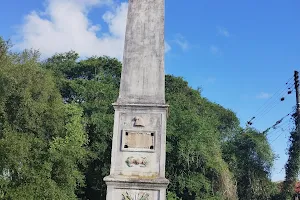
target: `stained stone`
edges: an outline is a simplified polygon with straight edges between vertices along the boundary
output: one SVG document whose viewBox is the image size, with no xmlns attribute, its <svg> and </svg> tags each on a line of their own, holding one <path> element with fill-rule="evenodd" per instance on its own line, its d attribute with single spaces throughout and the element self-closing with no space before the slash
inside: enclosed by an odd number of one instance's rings
<svg viewBox="0 0 300 200">
<path fill-rule="evenodd" d="M 155 146 L 155 134 L 154 132 L 150 132 L 132 131 L 125 131 L 127 130 L 123 131 L 122 139 L 123 143 L 122 142 L 122 147 L 126 149 L 137 149 L 137 151 L 143 150 L 147 151 L 152 150 L 154 150 Z"/>
<path fill-rule="evenodd" d="M 125 39 L 124 55 L 119 98 L 117 103 L 150 103 L 165 104 L 164 52 L 164 0 L 129 0 L 129 6 Z"/>
<path fill-rule="evenodd" d="M 111 161 L 110 175 L 104 178 L 107 185 L 107 200 L 166 200 L 166 189 L 169 182 L 165 177 L 166 135 L 166 118 L 168 106 L 165 103 L 164 42 L 164 0 L 129 0 L 129 4 L 124 51 L 123 66 L 122 70 L 119 97 L 114 106 L 115 111 Z"/>
</svg>

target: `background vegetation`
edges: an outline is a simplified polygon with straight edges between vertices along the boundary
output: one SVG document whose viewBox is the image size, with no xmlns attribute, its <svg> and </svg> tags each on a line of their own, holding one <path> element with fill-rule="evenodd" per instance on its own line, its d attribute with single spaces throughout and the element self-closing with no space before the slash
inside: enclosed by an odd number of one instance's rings
<svg viewBox="0 0 300 200">
<path fill-rule="evenodd" d="M 121 69 L 121 63 L 116 59 L 103 56 L 80 59 L 78 54 L 73 51 L 54 55 L 46 60 L 40 62 L 38 52 L 32 51 L 27 51 L 16 53 L 10 51 L 9 44 L 0 39 L 0 199 L 10 200 L 63 199 L 87 199 L 92 200 L 105 199 L 106 186 L 102 179 L 109 174 L 113 118 L 114 111 L 111 104 L 117 99 L 120 81 Z M 188 86 L 188 83 L 178 76 L 166 75 L 166 99 L 170 106 L 170 110 L 167 127 L 167 177 L 171 182 L 168 189 L 168 200 L 214 200 L 228 199 L 255 200 L 274 199 L 278 197 L 279 189 L 270 179 L 270 173 L 273 163 L 274 157 L 265 135 L 253 129 L 242 129 L 235 113 L 216 104 L 201 96 L 201 90 L 196 90 Z"/>
</svg>

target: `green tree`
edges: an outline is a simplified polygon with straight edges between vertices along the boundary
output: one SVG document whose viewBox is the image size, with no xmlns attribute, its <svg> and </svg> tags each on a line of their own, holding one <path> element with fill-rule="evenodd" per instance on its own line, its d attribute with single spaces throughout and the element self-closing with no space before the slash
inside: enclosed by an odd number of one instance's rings
<svg viewBox="0 0 300 200">
<path fill-rule="evenodd" d="M 219 195 L 224 194 L 231 198 L 235 191 L 227 165 L 222 159 L 221 144 L 218 138 L 224 138 L 226 127 L 230 129 L 238 120 L 232 112 L 227 110 L 200 97 L 200 93 L 188 87 L 186 82 L 171 76 L 167 76 L 166 84 L 167 94 L 167 98 L 171 106 L 171 116 L 168 123 L 168 163 L 174 163 L 167 166 L 167 170 L 170 170 L 169 176 L 174 184 L 170 187 L 171 189 L 177 185 L 178 191 L 171 190 L 181 197 L 187 199 L 193 197 L 187 193 L 194 193 L 198 199 L 204 197 L 210 198 L 215 195 Z M 58 78 L 57 82 L 60 88 L 62 95 L 66 102 L 76 102 L 83 108 L 84 116 L 86 123 L 86 130 L 90 139 L 89 149 L 94 153 L 94 158 L 89 164 L 88 170 L 86 171 L 87 185 L 85 189 L 86 197 L 90 199 L 105 198 L 106 190 L 106 186 L 102 179 L 109 174 L 111 143 L 113 123 L 113 108 L 111 105 L 117 98 L 120 80 L 121 68 L 121 63 L 114 59 L 106 57 L 94 57 L 84 60 L 78 61 L 78 56 L 74 51 L 62 54 L 56 54 L 43 63 L 43 67 L 52 70 Z M 211 112 L 209 111 L 219 111 L 219 113 Z M 179 144 L 175 143 L 178 138 Z M 176 163 L 184 162 L 181 164 L 176 165 Z M 179 155 L 173 158 L 172 155 Z M 172 173 L 175 173 L 174 178 Z"/>
<path fill-rule="evenodd" d="M 286 171 L 286 175 L 285 180 L 283 183 L 283 198 L 288 200 L 292 198 L 295 194 L 295 186 L 298 178 L 300 167 L 300 138 L 299 129 L 295 129 L 297 130 L 292 131 L 290 137 L 290 145 L 288 153 L 289 154 L 289 158 L 285 166 Z"/>
<path fill-rule="evenodd" d="M 273 156 L 268 157 L 270 150 L 265 137 L 255 135 L 253 131 L 246 131 L 253 138 L 247 140 L 240 134 L 242 130 L 239 126 L 239 121 L 233 112 L 202 97 L 200 91 L 192 89 L 182 78 L 166 75 L 166 98 L 170 106 L 167 128 L 167 163 L 166 168 L 167 176 L 171 182 L 169 186 L 168 199 L 194 200 L 201 199 L 238 199 L 237 194 L 243 199 L 243 189 L 249 178 L 246 173 L 250 170 L 251 174 L 259 173 L 262 177 L 256 176 L 251 177 L 255 184 L 251 185 L 254 198 L 269 196 L 271 190 L 269 176 L 269 170 Z M 83 60 L 79 60 L 79 55 L 74 52 L 68 52 L 61 54 L 57 54 L 42 63 L 43 68 L 53 71 L 55 75 L 57 84 L 65 102 L 69 104 L 75 102 L 82 108 L 84 120 L 86 124 L 85 129 L 90 138 L 89 150 L 93 152 L 93 157 L 89 162 L 87 170 L 84 170 L 86 179 L 86 187 L 82 188 L 85 194 L 77 196 L 83 199 L 104 199 L 106 194 L 106 186 L 102 178 L 109 174 L 113 118 L 114 111 L 111 104 L 117 99 L 120 81 L 121 64 L 118 60 L 107 57 L 93 57 Z M 251 161 L 258 162 L 256 167 L 252 169 L 242 163 Z M 245 146 L 247 153 L 243 151 L 244 144 Z M 252 155 L 259 155 L 254 159 Z M 239 183 L 236 187 L 235 181 Z"/>
<path fill-rule="evenodd" d="M 234 173 L 235 178 L 237 182 L 237 188 L 239 199 L 248 200 L 265 200 L 270 199 L 275 192 L 275 186 L 271 183 L 270 176 L 271 167 L 272 167 L 274 159 L 274 155 L 267 140 L 266 135 L 262 134 L 257 131 L 253 129 L 247 129 L 245 130 L 240 130 L 238 135 L 237 133 L 232 140 L 227 141 L 223 148 L 224 155 L 223 156 L 225 160 L 229 163 L 231 171 Z"/>
<path fill-rule="evenodd" d="M 83 109 L 83 116 L 86 123 L 85 129 L 89 136 L 90 141 L 89 146 L 90 151 L 93 152 L 93 157 L 90 161 L 87 170 L 85 170 L 86 182 L 87 186 L 83 188 L 84 195 L 78 195 L 82 198 L 95 199 L 105 199 L 106 193 L 106 186 L 103 180 L 104 177 L 109 174 L 111 151 L 111 139 L 112 139 L 114 112 L 112 105 L 112 103 L 117 99 L 120 80 L 121 70 L 121 64 L 118 60 L 107 57 L 92 57 L 85 60 L 78 61 L 79 56 L 74 51 L 61 54 L 57 54 L 47 60 L 43 63 L 43 67 L 51 70 L 56 74 L 57 82 L 64 100 L 68 103 L 73 102 L 77 102 L 79 106 Z"/>
<path fill-rule="evenodd" d="M 0 199 L 23 200 L 50 199 L 76 199 L 75 191 L 79 185 L 84 185 L 84 176 L 79 170 L 87 158 L 88 152 L 85 146 L 88 142 L 87 135 L 84 130 L 81 116 L 82 112 L 80 108 L 73 104 L 65 105 L 51 73 L 46 70 L 41 68 L 38 61 L 39 55 L 37 51 L 25 51 L 21 53 L 11 53 L 5 42 L 0 38 L 1 55 L 0 62 L 0 179 Z"/>
<path fill-rule="evenodd" d="M 236 190 L 233 181 L 232 173 L 229 171 L 227 163 L 222 159 L 221 141 L 226 128 L 230 129 L 238 121 L 232 112 L 227 110 L 220 106 L 210 102 L 206 99 L 201 97 L 200 92 L 189 87 L 187 82 L 180 78 L 167 75 L 166 78 L 166 96 L 167 100 L 170 105 L 170 117 L 168 118 L 167 137 L 167 161 L 168 165 L 166 167 L 167 175 L 171 183 L 168 189 L 184 200 L 197 199 L 236 199 Z M 229 120 L 220 120 L 225 118 Z"/>
</svg>

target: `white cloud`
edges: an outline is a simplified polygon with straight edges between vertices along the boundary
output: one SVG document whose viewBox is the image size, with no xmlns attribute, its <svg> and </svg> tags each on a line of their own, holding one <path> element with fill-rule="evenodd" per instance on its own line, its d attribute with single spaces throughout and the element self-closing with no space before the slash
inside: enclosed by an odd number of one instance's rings
<svg viewBox="0 0 300 200">
<path fill-rule="evenodd" d="M 210 84 L 214 84 L 215 83 L 217 79 L 214 77 L 208 77 L 206 80 L 207 83 Z"/>
<path fill-rule="evenodd" d="M 227 29 L 223 27 L 217 27 L 218 33 L 218 34 L 223 36 L 226 37 L 230 37 L 231 35 Z"/>
<path fill-rule="evenodd" d="M 117 5 L 113 4 L 112 0 L 48 0 L 46 3 L 46 10 L 42 13 L 34 11 L 27 15 L 17 34 L 18 41 L 16 43 L 15 48 L 22 50 L 26 48 L 39 49 L 43 57 L 51 56 L 55 53 L 60 52 L 65 52 L 72 50 L 78 52 L 81 56 L 106 55 L 113 57 L 122 58 L 128 3 L 121 3 Z M 93 24 L 88 17 L 89 10 L 94 7 L 103 5 L 104 4 L 110 5 L 111 11 L 107 11 L 102 17 L 103 21 L 108 25 L 109 32 L 101 32 L 101 26 L 97 24 Z"/>
<path fill-rule="evenodd" d="M 189 48 L 189 44 L 185 37 L 180 34 L 176 34 L 175 37 L 174 41 L 178 46 L 179 44 L 179 47 L 183 50 L 187 50 Z"/>
<path fill-rule="evenodd" d="M 211 45 L 210 48 L 210 52 L 213 54 L 217 54 L 221 53 L 221 52 L 220 48 L 214 45 Z"/>
<path fill-rule="evenodd" d="M 165 41 L 165 53 L 169 52 L 171 50 L 171 46 Z"/>
<path fill-rule="evenodd" d="M 264 92 L 262 92 L 256 96 L 256 98 L 261 99 L 267 99 L 271 97 L 271 94 Z"/>
</svg>

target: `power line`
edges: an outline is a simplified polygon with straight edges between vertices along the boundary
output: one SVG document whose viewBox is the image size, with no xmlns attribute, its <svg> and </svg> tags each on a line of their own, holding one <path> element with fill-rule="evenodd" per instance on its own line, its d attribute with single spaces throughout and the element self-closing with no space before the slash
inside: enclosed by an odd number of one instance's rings
<svg viewBox="0 0 300 200">
<path fill-rule="evenodd" d="M 264 131 L 262 132 L 266 134 L 267 133 L 272 129 L 275 130 L 278 128 L 278 125 L 283 125 L 282 123 L 286 117 L 287 118 L 289 116 L 293 116 L 294 112 L 295 114 L 295 109 L 292 110 L 292 111 L 278 120 L 271 126 Z"/>
<path fill-rule="evenodd" d="M 278 127 L 277 127 L 269 132 L 268 133 L 269 136 L 271 136 L 275 135 L 282 130 L 286 128 L 287 124 L 289 126 L 291 122 L 288 120 L 286 121 Z"/>
<path fill-rule="evenodd" d="M 300 72 L 296 71 L 294 73 L 294 85 L 296 93 L 296 108 L 294 108 L 292 112 L 289 114 L 287 115 L 290 115 L 295 119 L 295 129 L 298 133 L 299 135 L 299 126 L 300 120 L 299 122 L 300 108 L 299 90 L 299 73 Z M 283 128 L 282 131 L 271 143 L 272 143 L 278 139 L 285 131 Z M 289 160 L 291 159 L 295 159 L 297 158 L 293 158 L 290 154 L 290 156 Z M 288 123 L 288 128 L 291 128 L 289 127 L 290 123 Z M 291 114 L 293 111 L 294 113 L 291 115 Z M 286 123 L 289 122 L 288 120 Z M 276 124 L 278 122 L 277 120 Z M 292 143 L 291 145 L 293 145 Z M 289 164 L 289 161 L 288 162 Z"/>
<path fill-rule="evenodd" d="M 281 91 L 286 88 L 286 85 L 288 85 L 290 81 L 291 81 L 293 77 L 290 77 L 286 82 L 286 83 L 283 89 L 280 89 L 273 94 L 266 102 L 255 111 L 254 115 L 256 115 L 258 111 L 262 108 L 271 100 Z"/>
<path fill-rule="evenodd" d="M 277 137 L 273 140 L 269 143 L 271 143 L 275 142 L 284 132 L 283 130 L 280 134 L 281 135 L 277 135 L 279 136 Z"/>
<path fill-rule="evenodd" d="M 292 85 L 294 83 L 290 83 L 291 79 L 292 81 L 292 76 L 286 83 L 283 89 L 278 90 L 274 95 L 270 98 L 255 112 L 256 114 L 247 122 L 247 126 L 250 125 L 250 126 L 256 121 L 264 116 L 272 110 L 279 103 L 285 100 L 285 98 L 293 92 Z"/>
<path fill-rule="evenodd" d="M 286 86 L 286 88 L 278 95 L 277 99 L 273 99 L 272 103 L 274 104 L 270 104 L 263 110 L 257 115 L 259 116 L 255 118 L 256 121 L 261 118 L 267 114 L 281 102 L 285 100 L 288 95 L 292 94 L 293 90 L 292 88 L 291 90 L 292 84 L 292 82 L 290 85 Z"/>
<path fill-rule="evenodd" d="M 252 123 L 257 117 L 259 115 L 262 113 L 275 102 L 278 97 L 279 99 L 279 95 L 280 95 L 286 91 L 286 90 L 290 88 L 290 84 L 289 82 L 291 81 L 292 77 L 286 82 L 286 84 L 283 89 L 280 89 L 270 98 L 255 112 L 254 117 L 253 117 L 248 121 L 248 125 L 252 125 Z"/>
<path fill-rule="evenodd" d="M 275 137 L 276 137 L 277 134 L 281 132 L 286 132 L 288 129 L 290 132 L 291 127 L 291 123 L 292 124 L 290 120 L 287 121 L 280 126 L 275 129 L 267 134 L 270 136 L 269 139 L 270 140 Z"/>
<path fill-rule="evenodd" d="M 277 135 L 277 133 L 280 133 L 277 137 L 270 142 L 271 143 L 275 142 L 282 134 L 287 132 L 287 131 L 291 132 L 292 130 L 290 125 L 292 124 L 289 119 L 287 122 L 286 120 L 285 126 L 283 126 L 285 124 L 281 124 L 283 125 L 279 127 L 277 128 L 279 129 L 275 129 L 278 131 L 273 132 L 272 135 Z"/>
<path fill-rule="evenodd" d="M 270 101 L 275 97 L 278 93 L 286 88 L 286 85 L 288 85 L 290 81 L 291 81 L 293 77 L 290 77 L 286 82 L 285 87 L 284 85 L 283 89 L 280 89 L 273 94 L 266 102 L 255 111 L 254 115 L 256 115 L 260 109 L 261 109 Z"/>
</svg>

